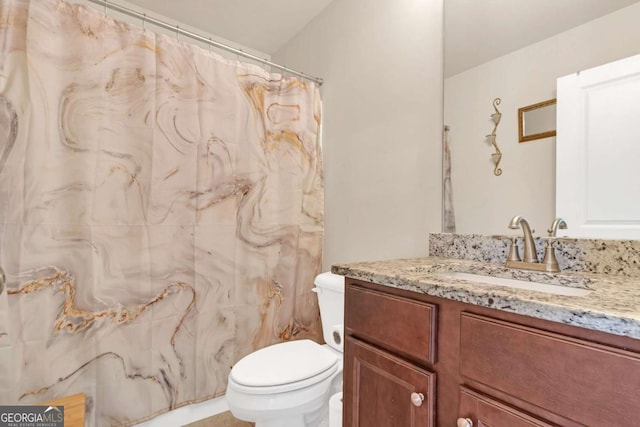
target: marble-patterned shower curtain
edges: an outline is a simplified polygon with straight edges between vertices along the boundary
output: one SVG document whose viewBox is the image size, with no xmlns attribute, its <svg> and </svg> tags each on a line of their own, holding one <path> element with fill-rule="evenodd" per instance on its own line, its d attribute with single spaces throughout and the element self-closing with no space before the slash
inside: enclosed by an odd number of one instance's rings
<svg viewBox="0 0 640 427">
<path fill-rule="evenodd" d="M 87 393 L 90 426 L 127 425 L 179 406 L 223 394 L 229 369 L 239 358 L 256 349 L 278 341 L 306 337 L 319 338 L 319 315 L 311 287 L 321 264 L 323 189 L 319 138 L 320 100 L 316 85 L 283 78 L 251 65 L 225 60 L 200 48 L 118 22 L 98 11 L 59 0 L 0 0 L 0 263 L 7 273 L 7 289 L 0 297 L 0 404 L 29 404 L 79 392 Z"/>
</svg>

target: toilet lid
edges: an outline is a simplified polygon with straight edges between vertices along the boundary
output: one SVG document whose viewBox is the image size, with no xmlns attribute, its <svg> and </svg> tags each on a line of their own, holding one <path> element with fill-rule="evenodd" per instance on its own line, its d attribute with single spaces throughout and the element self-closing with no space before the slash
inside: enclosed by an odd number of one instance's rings
<svg viewBox="0 0 640 427">
<path fill-rule="evenodd" d="M 238 384 L 254 387 L 264 387 L 281 385 L 301 381 L 321 373 L 329 369 L 337 363 L 338 359 L 337 355 L 330 350 L 310 340 L 300 340 L 276 344 L 259 350 L 242 358 L 231 370 L 231 378 Z"/>
</svg>

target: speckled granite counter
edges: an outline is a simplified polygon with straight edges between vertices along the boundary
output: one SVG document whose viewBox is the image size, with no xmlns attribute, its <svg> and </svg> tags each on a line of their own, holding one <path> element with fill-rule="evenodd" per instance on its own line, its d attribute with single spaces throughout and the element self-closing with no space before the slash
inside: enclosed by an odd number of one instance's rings
<svg viewBox="0 0 640 427">
<path fill-rule="evenodd" d="M 640 339 L 640 278 L 589 273 L 566 272 L 554 274 L 508 269 L 499 264 L 440 257 L 419 258 L 333 265 L 332 269 L 334 273 L 379 284 L 486 307 L 624 336 Z M 442 273 L 449 271 L 476 273 L 498 277 L 531 280 L 546 283 L 590 289 L 590 293 L 585 296 L 563 296 L 533 291 L 476 283 L 444 277 Z"/>
<path fill-rule="evenodd" d="M 640 277 L 640 240 L 614 240 L 559 237 L 554 239 L 557 259 L 562 271 L 594 273 L 610 276 Z M 428 255 L 432 256 L 479 261 L 490 263 L 504 264 L 511 241 L 511 236 L 497 235 L 463 234 L 447 233 L 431 233 L 429 237 L 429 248 Z M 539 257 L 541 260 L 547 238 L 536 237 L 534 240 Z M 522 239 L 519 238 L 520 253 L 523 253 L 522 246 Z"/>
</svg>

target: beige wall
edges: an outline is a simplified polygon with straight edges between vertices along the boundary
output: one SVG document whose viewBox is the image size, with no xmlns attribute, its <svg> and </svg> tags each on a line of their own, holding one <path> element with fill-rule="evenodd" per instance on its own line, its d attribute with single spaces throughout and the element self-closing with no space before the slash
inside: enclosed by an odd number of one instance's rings
<svg viewBox="0 0 640 427">
<path fill-rule="evenodd" d="M 453 167 L 452 179 L 457 231 L 465 233 L 508 233 L 507 225 L 511 217 L 517 214 L 525 216 L 540 235 L 545 235 L 555 215 L 555 137 L 522 143 L 517 140 L 517 108 L 556 97 L 556 79 L 567 74 L 640 53 L 640 3 L 639 3 L 476 67 L 445 80 L 445 123 L 451 127 L 450 138 Z M 499 108 L 503 114 L 497 133 L 497 141 L 503 154 L 501 177 L 493 176 L 492 149 L 485 139 L 494 126 L 489 117 L 494 112 L 491 103 L 496 96 L 503 100 Z"/>
<path fill-rule="evenodd" d="M 441 230 L 441 137 L 442 115 L 442 0 L 336 0 L 279 52 L 272 56 L 274 61 L 323 77 L 323 139 L 325 182 L 325 236 L 323 269 L 328 269 L 332 263 L 426 255 L 428 233 Z"/>
</svg>

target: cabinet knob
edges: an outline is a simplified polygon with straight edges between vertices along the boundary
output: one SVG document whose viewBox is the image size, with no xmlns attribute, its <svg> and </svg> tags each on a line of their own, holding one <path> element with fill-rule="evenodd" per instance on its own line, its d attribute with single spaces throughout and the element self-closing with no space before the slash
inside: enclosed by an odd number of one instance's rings
<svg viewBox="0 0 640 427">
<path fill-rule="evenodd" d="M 424 400 L 424 396 L 422 393 L 418 393 L 414 392 L 411 395 L 411 401 L 413 405 L 417 407 L 421 406 Z"/>
<path fill-rule="evenodd" d="M 471 419 L 467 418 L 458 418 L 457 421 L 457 427 L 473 427 L 473 423 Z"/>
</svg>

